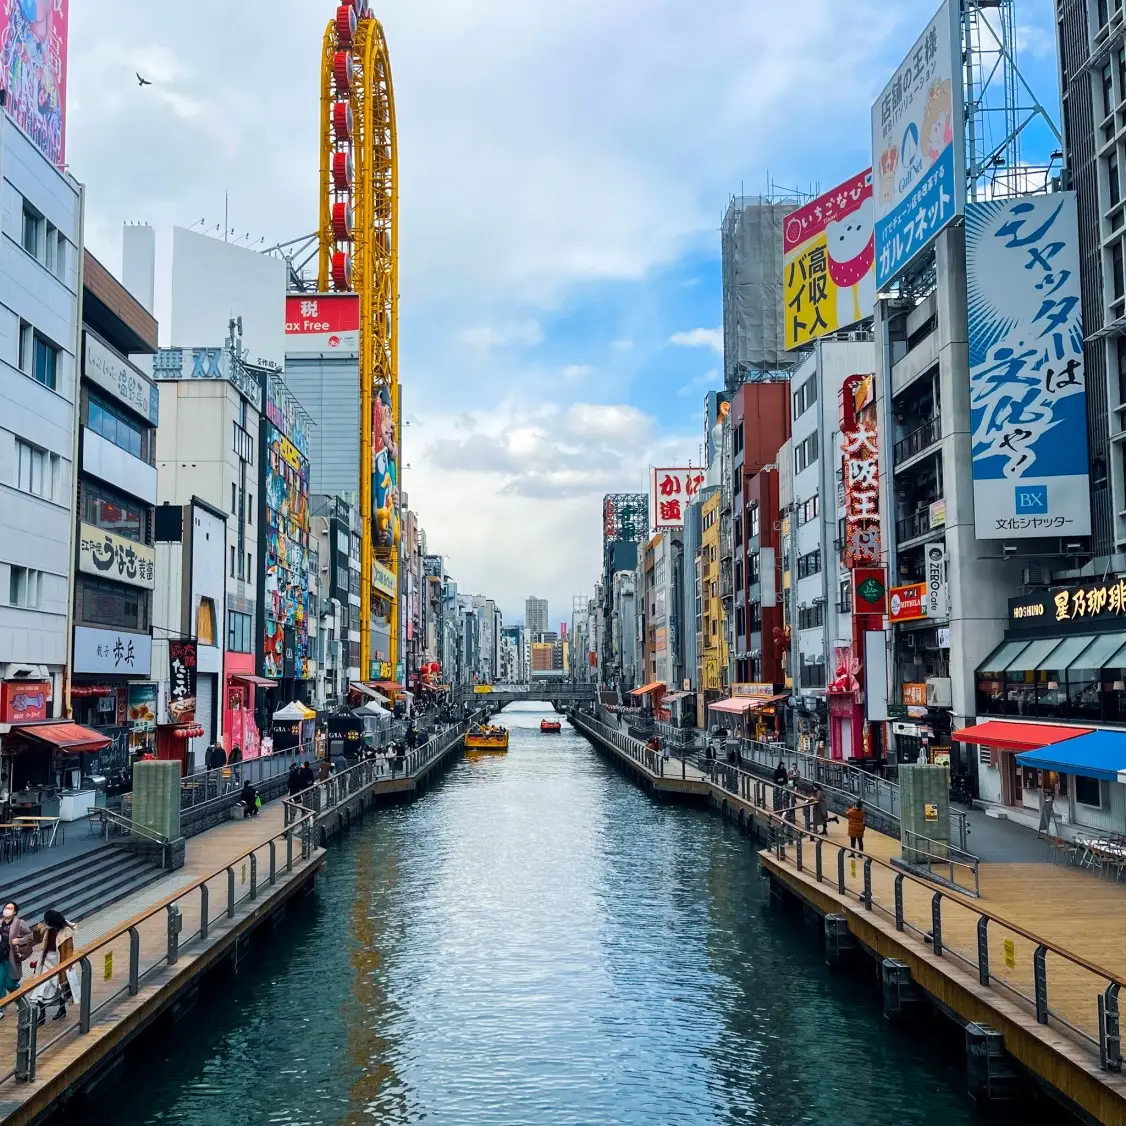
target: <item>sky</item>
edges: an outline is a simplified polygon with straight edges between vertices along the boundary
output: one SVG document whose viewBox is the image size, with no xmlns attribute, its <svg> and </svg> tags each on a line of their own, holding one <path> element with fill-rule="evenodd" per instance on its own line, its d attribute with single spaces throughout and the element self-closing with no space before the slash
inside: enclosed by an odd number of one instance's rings
<svg viewBox="0 0 1126 1126">
<path fill-rule="evenodd" d="M 388 36 L 396 96 L 400 181 L 400 375 L 404 412 L 402 485 L 426 532 L 428 551 L 442 553 L 461 590 L 496 598 L 508 622 L 521 621 L 525 596 L 547 597 L 553 623 L 570 619 L 572 595 L 591 595 L 601 566 L 601 496 L 610 491 L 647 491 L 649 465 L 700 464 L 705 391 L 722 385 L 719 224 L 730 196 L 780 187 L 822 191 L 869 166 L 870 105 L 937 6 L 932 0 L 792 0 L 552 0 L 386 0 L 374 8 Z M 71 1 L 67 155 L 70 172 L 87 186 L 86 244 L 110 269 L 120 269 L 122 222 L 143 220 L 158 227 L 222 222 L 227 192 L 231 225 L 244 241 L 264 247 L 311 232 L 317 214 L 319 62 L 323 30 L 336 5 L 316 0 L 233 6 L 226 0 L 141 5 L 134 0 Z M 1042 102 L 1059 118 L 1051 0 L 1016 0 L 1021 67 Z"/>
</svg>

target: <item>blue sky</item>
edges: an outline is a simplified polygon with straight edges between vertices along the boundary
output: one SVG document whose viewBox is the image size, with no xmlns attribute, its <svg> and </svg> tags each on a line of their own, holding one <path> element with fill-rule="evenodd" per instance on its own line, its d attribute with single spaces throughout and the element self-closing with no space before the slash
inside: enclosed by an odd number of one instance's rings
<svg viewBox="0 0 1126 1126">
<path fill-rule="evenodd" d="M 429 549 L 445 552 L 462 587 L 497 598 L 511 621 L 520 617 L 527 593 L 549 597 L 553 620 L 569 614 L 571 595 L 592 590 L 599 566 L 601 495 L 644 487 L 647 465 L 698 458 L 704 390 L 721 381 L 719 223 L 730 195 L 764 190 L 769 178 L 786 187 L 826 189 L 868 165 L 868 114 L 873 99 L 937 6 L 930 0 L 889 5 L 877 0 L 583 0 L 388 0 L 375 6 L 390 40 L 399 122 L 401 225 L 401 368 L 405 413 L 403 484 L 427 531 Z M 312 230 L 316 209 L 318 55 L 332 2 L 276 0 L 268 9 L 209 0 L 178 6 L 102 0 L 72 5 L 68 156 L 72 172 L 87 184 L 89 244 L 113 269 L 120 261 L 120 224 L 138 218 L 162 226 L 221 216 L 224 190 L 230 193 L 232 222 L 271 243 Z M 1051 0 L 1016 0 L 1023 69 L 1050 110 L 1058 114 Z M 141 92 L 131 74 L 136 69 L 155 81 Z"/>
</svg>

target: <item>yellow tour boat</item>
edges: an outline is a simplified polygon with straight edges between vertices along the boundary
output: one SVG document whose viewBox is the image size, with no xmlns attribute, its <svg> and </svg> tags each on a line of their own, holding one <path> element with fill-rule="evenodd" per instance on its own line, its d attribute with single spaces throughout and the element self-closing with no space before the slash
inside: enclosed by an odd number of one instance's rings
<svg viewBox="0 0 1126 1126">
<path fill-rule="evenodd" d="M 466 750 L 469 754 L 473 755 L 506 753 L 509 745 L 509 731 L 504 727 L 485 724 L 479 724 L 474 726 L 466 733 L 464 742 Z"/>
</svg>

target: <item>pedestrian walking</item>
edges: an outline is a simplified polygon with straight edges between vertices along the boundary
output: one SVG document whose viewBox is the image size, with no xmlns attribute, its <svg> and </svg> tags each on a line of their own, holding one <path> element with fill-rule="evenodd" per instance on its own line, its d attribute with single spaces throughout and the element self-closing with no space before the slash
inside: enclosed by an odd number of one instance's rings
<svg viewBox="0 0 1126 1126">
<path fill-rule="evenodd" d="M 297 762 L 294 762 L 289 771 L 287 782 L 288 794 L 291 799 L 303 790 L 301 765 Z"/>
<path fill-rule="evenodd" d="M 27 962 L 32 975 L 49 975 L 29 995 L 29 1000 L 38 1007 L 37 1023 L 45 1023 L 47 1009 L 53 1005 L 58 1006 L 51 1020 L 63 1019 L 66 1015 L 66 1000 L 76 1001 L 80 995 L 80 971 L 77 965 L 69 967 L 61 973 L 51 975 L 50 971 L 74 955 L 76 933 L 74 926 L 56 909 L 47 909 L 42 922 L 32 928 L 34 943 L 42 949 Z"/>
<path fill-rule="evenodd" d="M 788 781 L 788 774 L 783 760 L 780 759 L 773 775 L 774 788 L 773 793 L 773 807 L 775 812 L 783 810 L 785 802 L 785 787 Z"/>
<path fill-rule="evenodd" d="M 243 761 L 242 751 L 239 745 L 235 744 L 233 747 L 229 757 L 228 762 L 232 766 Z"/>
<path fill-rule="evenodd" d="M 316 781 L 310 762 L 306 759 L 301 767 L 300 776 L 300 791 L 308 789 L 314 785 Z"/>
<path fill-rule="evenodd" d="M 18 903 L 8 901 L 0 915 L 0 997 L 18 988 L 22 971 L 22 964 L 31 953 L 34 943 L 34 938 L 31 929 L 18 915 Z"/>
<path fill-rule="evenodd" d="M 222 746 L 216 744 L 211 747 L 208 756 L 208 769 L 217 769 L 225 766 L 227 762 L 226 754 Z"/>
<path fill-rule="evenodd" d="M 855 804 L 846 811 L 850 847 L 862 853 L 864 852 L 864 836 L 866 821 L 866 816 L 862 802 L 859 798 Z"/>
<path fill-rule="evenodd" d="M 813 790 L 812 797 L 813 802 L 812 811 L 813 828 L 823 836 L 827 835 L 828 815 L 823 792 L 820 786 L 815 785 Z"/>
</svg>

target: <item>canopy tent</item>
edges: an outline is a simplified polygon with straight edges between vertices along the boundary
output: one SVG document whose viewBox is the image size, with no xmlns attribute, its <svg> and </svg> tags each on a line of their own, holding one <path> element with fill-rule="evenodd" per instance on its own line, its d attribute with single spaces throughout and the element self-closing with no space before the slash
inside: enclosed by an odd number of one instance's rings
<svg viewBox="0 0 1126 1126">
<path fill-rule="evenodd" d="M 297 700 L 281 708 L 273 714 L 272 719 L 280 721 L 303 721 L 315 719 L 316 713 Z"/>
<path fill-rule="evenodd" d="M 356 709 L 356 713 L 362 715 L 375 715 L 381 717 L 389 717 L 393 714 L 378 700 L 372 700 Z"/>
<path fill-rule="evenodd" d="M 21 725 L 16 729 L 21 737 L 53 746 L 61 750 L 73 753 L 95 753 L 110 745 L 112 740 L 98 731 L 73 722 Z"/>
<path fill-rule="evenodd" d="M 667 703 L 693 695 L 694 693 L 687 691 L 679 690 L 666 694 L 663 698 L 663 703 L 667 704 Z"/>
<path fill-rule="evenodd" d="M 952 736 L 957 741 L 1011 751 L 1022 751 L 1034 750 L 1090 733 L 1094 729 L 1083 727 L 998 721 L 985 721 L 954 732 Z"/>
<path fill-rule="evenodd" d="M 1126 783 L 1126 733 L 1106 730 L 1097 730 L 1016 755 L 1016 761 L 1020 766 L 1092 778 Z"/>
<path fill-rule="evenodd" d="M 652 682 L 644 686 L 631 690 L 629 694 L 632 696 L 643 696 L 651 694 L 659 690 L 663 691 L 666 686 L 664 682 Z"/>
<path fill-rule="evenodd" d="M 744 714 L 760 706 L 761 699 L 753 697 L 730 697 L 725 699 L 709 703 L 707 707 L 711 710 L 735 714 Z"/>
</svg>

